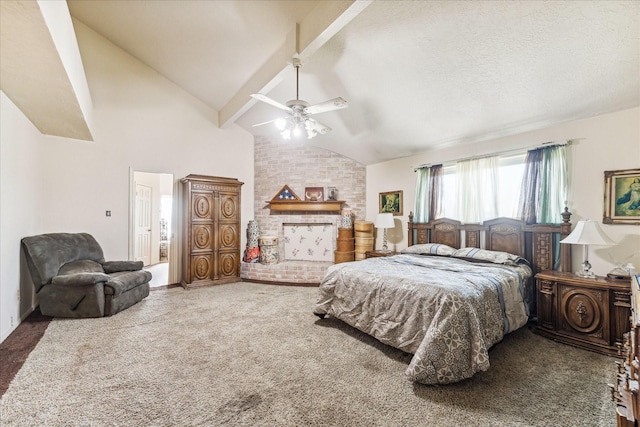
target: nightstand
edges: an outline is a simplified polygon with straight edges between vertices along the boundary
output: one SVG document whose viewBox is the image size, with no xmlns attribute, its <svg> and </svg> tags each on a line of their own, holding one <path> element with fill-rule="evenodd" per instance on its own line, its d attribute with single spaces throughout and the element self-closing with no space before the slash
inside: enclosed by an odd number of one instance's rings
<svg viewBox="0 0 640 427">
<path fill-rule="evenodd" d="M 630 301 L 630 281 L 611 281 L 602 277 L 586 278 L 570 273 L 551 271 L 544 271 L 535 275 L 536 281 L 538 326 L 536 330 L 539 334 L 560 342 L 609 355 L 617 355 L 619 346 L 624 342 L 623 334 L 629 331 Z"/>
<path fill-rule="evenodd" d="M 365 258 L 385 257 L 390 256 L 397 255 L 398 253 L 399 252 L 395 252 L 389 251 L 391 252 L 373 251 L 369 251 L 365 252 Z"/>
</svg>

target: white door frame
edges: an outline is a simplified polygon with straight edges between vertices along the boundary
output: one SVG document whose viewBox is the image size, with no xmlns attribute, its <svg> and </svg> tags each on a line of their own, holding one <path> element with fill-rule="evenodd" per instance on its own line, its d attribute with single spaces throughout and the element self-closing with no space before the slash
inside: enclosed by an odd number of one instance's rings
<svg viewBox="0 0 640 427">
<path fill-rule="evenodd" d="M 146 184 L 135 182 L 134 221 L 134 260 L 139 261 L 143 261 L 143 265 L 150 265 L 155 263 L 152 254 L 152 237 L 151 233 L 154 228 L 152 225 L 152 206 L 154 206 L 154 192 L 152 187 Z"/>
<path fill-rule="evenodd" d="M 172 197 L 173 213 L 171 223 L 172 233 L 169 237 L 169 284 L 177 283 L 173 277 L 179 277 L 179 267 L 178 263 L 180 259 L 178 255 L 180 249 L 178 244 L 177 223 L 179 219 L 175 213 L 181 211 L 177 208 L 178 196 L 175 189 L 180 187 L 176 185 L 174 174 L 167 172 L 149 172 L 141 170 L 134 170 L 131 166 L 129 169 L 129 180 L 130 184 L 129 189 L 129 219 L 128 234 L 129 238 L 128 247 L 128 260 L 134 260 L 135 254 L 135 187 L 134 172 L 141 172 L 168 175 L 172 175 Z"/>
</svg>

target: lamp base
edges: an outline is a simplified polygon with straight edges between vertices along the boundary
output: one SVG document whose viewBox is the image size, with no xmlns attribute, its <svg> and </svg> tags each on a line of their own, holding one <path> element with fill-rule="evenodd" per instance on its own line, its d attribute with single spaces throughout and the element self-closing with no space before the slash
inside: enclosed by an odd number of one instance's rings
<svg viewBox="0 0 640 427">
<path fill-rule="evenodd" d="M 594 278 L 597 276 L 591 271 L 576 271 L 575 274 L 580 277 L 589 278 Z"/>
<path fill-rule="evenodd" d="M 585 259 L 585 260 L 582 265 L 583 265 L 583 269 L 580 271 L 575 272 L 576 275 L 581 277 L 588 278 L 594 278 L 596 277 L 592 270 L 591 271 L 592 266 L 591 265 L 587 259 Z"/>
</svg>

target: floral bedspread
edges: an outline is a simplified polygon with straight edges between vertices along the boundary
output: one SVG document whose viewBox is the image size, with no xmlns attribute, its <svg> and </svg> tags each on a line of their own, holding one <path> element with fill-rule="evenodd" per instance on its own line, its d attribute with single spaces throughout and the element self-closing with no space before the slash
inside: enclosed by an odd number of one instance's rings
<svg viewBox="0 0 640 427">
<path fill-rule="evenodd" d="M 427 384 L 445 384 L 459 381 L 489 368 L 488 350 L 508 333 L 526 324 L 528 317 L 528 310 L 523 299 L 525 282 L 532 272 L 526 264 L 511 265 L 471 262 L 456 258 L 403 254 L 390 257 L 372 258 L 356 262 L 336 264 L 329 268 L 320 286 L 314 313 L 333 316 L 389 345 L 414 355 L 406 372 L 411 380 Z"/>
</svg>

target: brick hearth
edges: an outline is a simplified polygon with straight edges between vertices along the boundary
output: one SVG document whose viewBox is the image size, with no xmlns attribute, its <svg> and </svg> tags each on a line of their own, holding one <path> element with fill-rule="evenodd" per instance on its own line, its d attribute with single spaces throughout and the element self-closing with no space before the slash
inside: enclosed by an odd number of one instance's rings
<svg viewBox="0 0 640 427">
<path fill-rule="evenodd" d="M 321 282 L 327 268 L 334 264 L 330 262 L 306 261 L 284 261 L 276 264 L 242 263 L 241 268 L 241 278 L 248 280 L 261 281 L 277 283 L 288 283 L 302 285 L 317 285 Z"/>
</svg>

